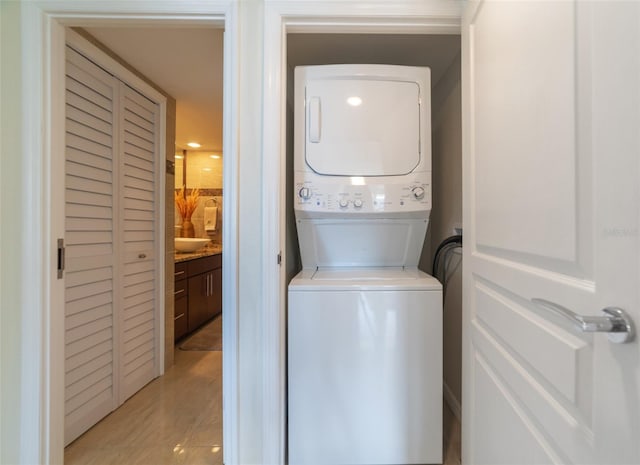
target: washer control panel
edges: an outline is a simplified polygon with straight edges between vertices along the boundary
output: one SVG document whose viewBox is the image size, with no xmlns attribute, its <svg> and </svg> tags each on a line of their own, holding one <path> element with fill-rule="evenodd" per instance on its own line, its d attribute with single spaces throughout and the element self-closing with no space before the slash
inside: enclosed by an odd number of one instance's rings
<svg viewBox="0 0 640 465">
<path fill-rule="evenodd" d="M 365 178 L 329 177 L 325 180 L 305 178 L 304 173 L 295 173 L 294 209 L 310 212 L 340 212 L 363 213 L 402 212 L 422 211 L 431 209 L 431 196 L 430 173 L 424 173 L 413 176 L 402 176 L 401 179 L 373 177 Z"/>
</svg>

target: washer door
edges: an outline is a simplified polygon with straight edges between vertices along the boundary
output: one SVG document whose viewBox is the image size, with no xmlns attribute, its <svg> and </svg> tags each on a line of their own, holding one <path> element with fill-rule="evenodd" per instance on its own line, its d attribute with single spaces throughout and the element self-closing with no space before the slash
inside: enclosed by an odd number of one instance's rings
<svg viewBox="0 0 640 465">
<path fill-rule="evenodd" d="M 352 79 L 309 79 L 305 88 L 306 111 L 305 159 L 309 167 L 318 174 L 344 176 L 389 176 L 410 174 L 420 163 L 420 89 L 416 82 L 398 80 Z"/>
</svg>

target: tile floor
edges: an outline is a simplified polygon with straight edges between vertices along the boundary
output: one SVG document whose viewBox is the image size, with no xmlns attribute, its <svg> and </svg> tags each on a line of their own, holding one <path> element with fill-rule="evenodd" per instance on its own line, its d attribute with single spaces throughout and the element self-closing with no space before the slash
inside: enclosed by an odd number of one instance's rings
<svg viewBox="0 0 640 465">
<path fill-rule="evenodd" d="M 222 352 L 206 351 L 189 351 L 175 350 L 175 365 L 168 369 L 163 376 L 153 381 L 66 448 L 64 460 L 65 465 L 161 465 L 165 464 L 212 465 L 222 464 Z"/>
<path fill-rule="evenodd" d="M 166 371 L 164 376 L 155 380 L 65 449 L 64 465 L 156 465 L 173 464 L 198 465 L 222 465 L 222 384 L 221 380 L 222 364 L 222 352 L 188 351 L 176 350 L 175 365 Z M 444 465 L 460 465 L 460 424 L 445 403 L 444 412 Z"/>
</svg>

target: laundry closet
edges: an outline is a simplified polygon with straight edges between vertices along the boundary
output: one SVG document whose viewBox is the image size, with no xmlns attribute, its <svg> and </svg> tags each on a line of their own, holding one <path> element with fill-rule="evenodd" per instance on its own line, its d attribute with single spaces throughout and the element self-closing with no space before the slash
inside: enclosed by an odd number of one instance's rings
<svg viewBox="0 0 640 465">
<path fill-rule="evenodd" d="M 337 34 L 287 34 L 287 165 L 286 218 L 286 284 L 302 269 L 294 212 L 295 185 L 294 180 L 294 129 L 294 70 L 295 66 L 338 64 L 380 64 L 430 67 L 431 76 L 432 204 L 429 226 L 419 262 L 419 269 L 431 274 L 434 251 L 443 239 L 462 232 L 462 195 L 460 65 L 460 35 Z M 445 287 L 443 345 L 444 398 L 459 418 L 461 391 L 461 255 L 453 254 L 448 261 L 445 273 Z"/>
</svg>

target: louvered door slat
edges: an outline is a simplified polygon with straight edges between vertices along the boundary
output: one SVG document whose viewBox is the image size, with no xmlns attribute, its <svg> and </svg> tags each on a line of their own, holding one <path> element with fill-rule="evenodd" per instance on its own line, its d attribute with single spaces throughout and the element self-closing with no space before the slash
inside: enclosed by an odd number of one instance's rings
<svg viewBox="0 0 640 465">
<path fill-rule="evenodd" d="M 154 273 L 151 271 L 147 272 L 133 272 L 128 276 L 127 283 L 129 285 L 137 284 L 147 282 L 153 282 L 154 277 Z"/>
<path fill-rule="evenodd" d="M 113 77 L 106 72 L 98 73 L 93 72 L 95 68 L 102 70 L 96 66 L 79 53 L 68 46 L 66 58 L 67 62 L 67 76 L 78 81 L 83 83 L 102 95 L 106 97 L 111 97 L 113 90 Z M 88 62 L 93 66 L 86 67 Z"/>
<path fill-rule="evenodd" d="M 94 321 L 107 316 L 111 316 L 111 307 L 107 305 L 101 305 L 75 314 L 67 316 L 65 323 L 65 330 L 70 330 L 83 325 L 90 321 Z"/>
<path fill-rule="evenodd" d="M 90 108 L 98 114 L 105 115 L 105 120 L 108 121 L 106 118 L 106 113 L 102 112 L 98 109 L 102 108 L 105 112 L 109 112 L 112 107 L 111 102 L 111 98 L 107 98 L 101 95 L 86 85 L 84 85 L 73 79 L 66 79 L 67 92 L 76 96 L 79 97 L 79 100 L 71 100 L 72 106 L 80 108 L 83 101 L 89 103 L 88 107 Z M 75 102 L 81 102 L 77 106 Z"/>
<path fill-rule="evenodd" d="M 146 171 L 151 174 L 153 174 L 153 159 L 149 158 L 149 153 L 135 146 L 130 144 L 126 144 L 124 150 L 125 154 L 130 155 L 127 159 L 125 163 L 125 167 L 127 168 L 130 166 Z"/>
<path fill-rule="evenodd" d="M 70 120 L 80 124 L 84 124 L 89 126 L 102 133 L 108 134 L 111 129 L 111 125 L 106 121 L 95 116 L 87 112 L 72 106 L 68 105 L 66 108 L 66 117 Z"/>
<path fill-rule="evenodd" d="M 91 180 L 104 182 L 110 184 L 112 181 L 112 173 L 110 169 L 104 169 L 98 168 L 82 163 L 78 163 L 68 160 L 65 164 L 66 170 L 68 174 L 77 177 L 83 177 Z"/>
<path fill-rule="evenodd" d="M 112 170 L 111 160 L 100 156 L 89 153 L 86 151 L 80 151 L 69 146 L 67 146 L 66 156 L 67 154 L 67 161 L 80 164 L 83 164 L 87 166 L 108 171 Z"/>
<path fill-rule="evenodd" d="M 95 218 L 109 219 L 112 217 L 111 208 L 113 205 L 113 197 L 108 193 L 103 194 L 101 193 L 89 192 L 78 190 L 68 189 L 66 199 L 69 207 L 68 214 L 68 218 Z M 109 207 L 106 211 L 98 208 L 94 211 L 83 207 Z"/>
<path fill-rule="evenodd" d="M 106 340 L 98 343 L 84 351 L 81 352 L 72 357 L 67 360 L 66 372 L 68 373 L 88 363 L 90 364 L 93 360 L 102 358 L 106 353 L 111 357 L 113 356 L 111 340 Z"/>
<path fill-rule="evenodd" d="M 70 442 L 89 428 L 113 409 L 116 394 L 114 382 L 115 368 L 113 361 L 114 329 L 114 306 L 113 285 L 115 261 L 113 196 L 114 142 L 114 105 L 116 82 L 113 77 L 67 46 L 67 89 L 66 138 L 67 148 L 65 168 L 66 213 L 65 232 L 67 261 L 65 285 L 65 445 Z"/>
<path fill-rule="evenodd" d="M 134 90 L 129 88 L 130 91 L 124 96 L 125 100 L 125 110 L 135 114 L 139 116 L 150 123 L 155 127 L 156 115 L 156 108 L 155 104 Z"/>
<path fill-rule="evenodd" d="M 125 120 L 128 125 L 127 131 L 141 139 L 148 142 L 152 148 L 154 145 L 154 139 L 153 128 L 146 128 L 139 125 L 140 124 L 146 125 L 150 124 L 150 123 L 130 112 L 125 112 Z"/>
<path fill-rule="evenodd" d="M 130 111 L 125 112 L 125 119 L 129 122 L 136 126 L 145 130 L 152 134 L 154 130 L 154 125 L 153 121 L 149 121 L 145 119 Z M 154 139 L 149 139 L 152 140 Z"/>
<path fill-rule="evenodd" d="M 80 152 L 102 157 L 108 160 L 112 160 L 112 153 L 113 147 L 98 144 L 90 140 L 68 132 L 66 134 L 66 144 L 68 148 L 74 149 Z"/>
<path fill-rule="evenodd" d="M 149 310 L 153 310 L 154 300 L 150 300 L 137 305 L 126 309 L 126 318 L 131 319 L 129 318 L 134 318 L 142 314 L 148 314 Z"/>
</svg>

